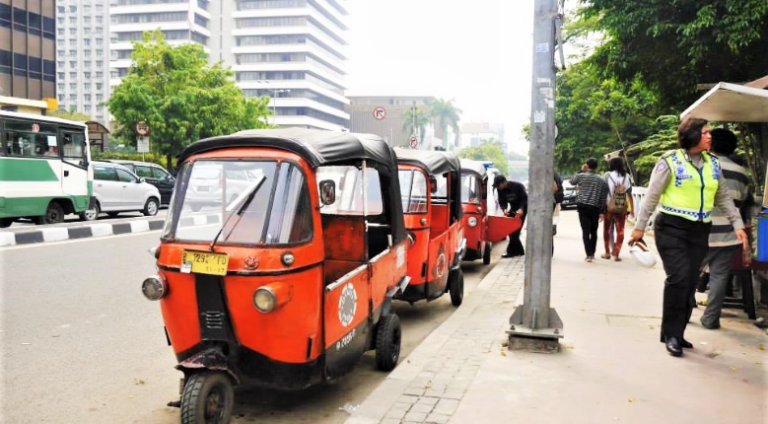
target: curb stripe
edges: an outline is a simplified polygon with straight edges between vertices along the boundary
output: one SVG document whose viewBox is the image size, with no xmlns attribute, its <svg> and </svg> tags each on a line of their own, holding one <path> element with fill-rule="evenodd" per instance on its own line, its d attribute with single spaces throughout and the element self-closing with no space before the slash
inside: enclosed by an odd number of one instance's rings
<svg viewBox="0 0 768 424">
<path fill-rule="evenodd" d="M 44 242 L 43 233 L 42 231 L 32 231 L 34 232 L 22 233 L 15 233 L 16 244 L 24 244 L 39 243 Z"/>
<path fill-rule="evenodd" d="M 112 224 L 113 232 L 114 235 L 130 233 L 132 228 L 131 227 L 130 223 L 122 223 L 120 224 Z"/>
<path fill-rule="evenodd" d="M 76 227 L 72 228 L 68 228 L 69 239 L 75 239 L 91 237 L 93 236 L 93 234 L 90 227 Z"/>
</svg>

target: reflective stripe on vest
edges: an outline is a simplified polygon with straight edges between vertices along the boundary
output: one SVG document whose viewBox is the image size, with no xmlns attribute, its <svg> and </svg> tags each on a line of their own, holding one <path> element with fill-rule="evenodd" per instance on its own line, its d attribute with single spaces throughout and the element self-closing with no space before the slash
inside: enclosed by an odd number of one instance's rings
<svg viewBox="0 0 768 424">
<path fill-rule="evenodd" d="M 717 159 L 706 152 L 701 153 L 703 162 L 701 169 L 696 168 L 689 159 L 687 154 L 682 150 L 676 150 L 664 158 L 670 168 L 673 179 L 662 194 L 660 201 L 662 210 L 666 214 L 674 215 L 694 221 L 710 222 L 718 185 L 718 181 L 721 170 Z"/>
</svg>

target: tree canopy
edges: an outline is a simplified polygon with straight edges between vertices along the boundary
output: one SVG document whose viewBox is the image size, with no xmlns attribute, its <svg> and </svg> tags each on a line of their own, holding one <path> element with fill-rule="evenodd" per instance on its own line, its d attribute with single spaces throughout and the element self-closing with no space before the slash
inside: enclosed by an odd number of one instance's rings
<svg viewBox="0 0 768 424">
<path fill-rule="evenodd" d="M 481 161 L 492 161 L 495 167 L 499 169 L 502 173 L 506 175 L 508 170 L 507 160 L 499 143 L 493 139 L 488 139 L 486 140 L 482 140 L 479 146 L 465 148 L 460 151 L 458 155 L 459 157 Z"/>
<path fill-rule="evenodd" d="M 166 156 L 167 166 L 171 168 L 171 158 L 192 142 L 208 137 L 229 134 L 240 130 L 269 127 L 266 118 L 271 112 L 268 107 L 269 98 L 245 98 L 233 80 L 234 73 L 219 62 L 211 66 L 203 47 L 196 43 L 174 46 L 167 44 L 161 31 L 144 33 L 144 41 L 135 43 L 132 55 L 132 65 L 122 82 L 114 90 L 107 104 L 116 121 L 116 132 L 131 139 L 135 122 L 144 121 L 149 125 L 152 152 Z"/>
<path fill-rule="evenodd" d="M 446 145 L 451 151 L 455 146 L 455 141 L 450 143 L 447 139 L 447 128 L 452 128 L 455 135 L 459 135 L 459 122 L 462 111 L 453 105 L 453 100 L 447 100 L 440 98 L 428 101 L 429 114 L 432 118 L 437 120 L 439 128 L 440 128 Z"/>
</svg>

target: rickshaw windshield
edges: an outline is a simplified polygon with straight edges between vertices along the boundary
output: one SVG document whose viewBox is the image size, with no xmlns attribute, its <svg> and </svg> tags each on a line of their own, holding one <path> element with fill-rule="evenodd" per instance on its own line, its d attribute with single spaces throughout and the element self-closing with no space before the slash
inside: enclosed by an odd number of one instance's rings
<svg viewBox="0 0 768 424">
<path fill-rule="evenodd" d="M 479 204 L 481 200 L 480 197 L 480 182 L 476 175 L 472 174 L 463 174 L 461 177 L 461 183 L 462 187 L 461 194 L 461 199 L 462 203 L 470 203 Z"/>
<path fill-rule="evenodd" d="M 261 245 L 292 244 L 308 241 L 312 235 L 312 213 L 307 182 L 299 167 L 291 163 L 260 160 L 199 160 L 193 163 L 185 163 L 179 173 L 179 181 L 167 216 L 163 238 L 182 241 L 211 243 L 221 231 L 217 244 Z M 237 207 L 245 197 L 254 197 L 242 207 Z M 265 181 L 259 185 L 255 184 L 263 177 Z"/>
<path fill-rule="evenodd" d="M 336 188 L 336 198 L 333 204 L 324 205 L 320 210 L 322 214 L 359 215 L 364 215 L 363 194 L 363 170 L 354 166 L 324 166 L 317 169 L 317 183 L 327 180 L 334 181 Z M 383 213 L 383 206 L 380 179 L 377 169 L 366 168 L 366 210 L 368 215 L 379 215 Z"/>
<path fill-rule="evenodd" d="M 412 170 L 399 170 L 398 174 L 400 185 L 401 198 L 403 211 L 405 213 L 427 213 L 427 180 L 424 174 L 420 172 Z"/>
</svg>

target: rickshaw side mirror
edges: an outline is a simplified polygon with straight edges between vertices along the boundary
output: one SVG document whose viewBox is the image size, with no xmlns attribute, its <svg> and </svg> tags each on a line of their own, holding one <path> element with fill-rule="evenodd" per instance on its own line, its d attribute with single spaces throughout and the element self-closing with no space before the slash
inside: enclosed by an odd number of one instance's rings
<svg viewBox="0 0 768 424">
<path fill-rule="evenodd" d="M 326 205 L 330 205 L 334 203 L 336 199 L 335 192 L 336 186 L 334 180 L 324 180 L 319 183 L 320 194 L 320 198 L 321 204 Z"/>
</svg>

